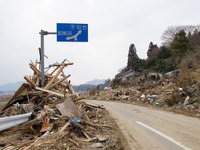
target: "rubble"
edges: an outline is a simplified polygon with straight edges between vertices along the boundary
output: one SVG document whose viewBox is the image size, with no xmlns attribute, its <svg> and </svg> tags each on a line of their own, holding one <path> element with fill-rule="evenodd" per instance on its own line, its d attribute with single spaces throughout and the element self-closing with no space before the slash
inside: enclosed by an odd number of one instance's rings
<svg viewBox="0 0 200 150">
<path fill-rule="evenodd" d="M 158 81 L 153 85 L 148 83 L 148 82 L 141 84 L 135 84 L 131 87 L 127 88 L 120 87 L 116 89 L 112 89 L 111 91 L 101 91 L 98 96 L 94 96 L 90 99 L 107 100 L 118 101 L 140 105 L 153 107 L 156 109 L 163 109 L 194 116 L 196 117 L 200 116 L 200 81 L 195 84 L 180 87 L 177 80 L 173 78 L 162 78 L 164 79 Z"/>
<path fill-rule="evenodd" d="M 40 71 L 35 63 L 31 62 L 29 65 L 33 72 L 33 75 L 27 75 L 23 78 L 26 80 L 5 105 L 0 108 L 0 132 L 1 136 L 0 143 L 0 149 L 11 149 L 28 150 L 35 149 L 33 150 L 46 149 L 98 149 L 123 149 L 123 144 L 121 143 L 122 137 L 116 132 L 115 123 L 103 106 L 91 104 L 80 100 L 81 100 L 73 89 L 68 78 L 71 75 L 65 75 L 63 70 L 68 66 L 73 64 L 64 60 L 61 64 L 57 63 L 49 66 L 48 71 L 53 70 L 49 73 L 45 74 L 44 86 L 41 88 Z M 18 116 L 23 116 L 27 114 L 31 114 L 24 120 L 14 120 L 15 124 L 9 127 L 10 122 L 3 121 L 5 127 L 7 128 L 2 127 L 1 121 L 5 118 L 15 118 Z"/>
</svg>

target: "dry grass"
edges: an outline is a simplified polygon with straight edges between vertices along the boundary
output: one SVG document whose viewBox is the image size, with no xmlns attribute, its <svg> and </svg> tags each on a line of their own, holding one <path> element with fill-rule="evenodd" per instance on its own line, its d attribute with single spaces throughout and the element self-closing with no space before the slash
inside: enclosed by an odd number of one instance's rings
<svg viewBox="0 0 200 150">
<path fill-rule="evenodd" d="M 183 58 L 180 64 L 180 77 L 178 79 L 178 86 L 184 87 L 185 86 L 189 86 L 195 84 L 200 81 L 200 59 L 199 61 L 200 56 L 200 52 L 195 52 L 197 53 L 193 53 L 189 54 Z"/>
</svg>

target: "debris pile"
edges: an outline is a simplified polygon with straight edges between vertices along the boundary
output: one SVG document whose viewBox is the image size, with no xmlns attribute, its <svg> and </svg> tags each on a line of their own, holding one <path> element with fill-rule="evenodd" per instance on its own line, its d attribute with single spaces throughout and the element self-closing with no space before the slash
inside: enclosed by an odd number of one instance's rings
<svg viewBox="0 0 200 150">
<path fill-rule="evenodd" d="M 196 116 L 200 116 L 200 82 L 197 82 L 197 83 L 190 86 L 184 87 L 179 87 L 177 83 L 178 81 L 172 78 L 166 78 L 159 81 L 153 85 L 148 83 L 144 84 L 138 84 L 133 86 L 129 88 L 122 88 L 114 89 L 110 91 L 103 91 L 95 98 L 99 99 L 116 101 L 131 102 L 147 106 L 155 106 L 155 108 L 163 108 L 167 110 L 170 110 L 178 112 Z M 93 99 L 96 97 L 92 97 Z"/>
<path fill-rule="evenodd" d="M 41 77 L 40 79 L 41 72 L 37 67 L 37 63 L 30 62 L 29 66 L 33 71 L 33 75 L 26 75 L 24 78 L 27 83 L 23 83 L 8 102 L 0 109 L 0 132 L 1 136 L 0 141 L 0 149 L 4 149 L 8 150 L 15 149 L 28 150 L 35 149 L 33 150 L 42 149 L 95 149 L 99 148 L 104 149 L 122 149 L 120 138 L 115 131 L 115 123 L 103 106 L 91 104 L 88 102 L 81 101 L 67 79 L 71 75 L 65 75 L 63 70 L 66 67 L 73 64 L 65 60 L 59 64 L 57 63 L 49 66 L 49 71 L 51 67 L 54 70 L 49 73 L 45 73 L 44 87 L 41 87 Z"/>
</svg>

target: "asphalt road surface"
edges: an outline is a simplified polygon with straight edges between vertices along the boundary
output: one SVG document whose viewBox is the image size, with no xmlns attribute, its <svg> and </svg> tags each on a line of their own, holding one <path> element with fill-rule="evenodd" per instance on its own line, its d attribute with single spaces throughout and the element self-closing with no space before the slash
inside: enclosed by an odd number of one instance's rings
<svg viewBox="0 0 200 150">
<path fill-rule="evenodd" d="M 91 100 L 87 102 L 99 104 L 104 106 L 110 113 L 117 123 L 128 142 L 130 150 L 200 150 L 200 119 L 195 118 L 164 111 L 159 111 L 154 109 L 128 104 L 114 102 L 98 101 L 91 101 Z"/>
</svg>

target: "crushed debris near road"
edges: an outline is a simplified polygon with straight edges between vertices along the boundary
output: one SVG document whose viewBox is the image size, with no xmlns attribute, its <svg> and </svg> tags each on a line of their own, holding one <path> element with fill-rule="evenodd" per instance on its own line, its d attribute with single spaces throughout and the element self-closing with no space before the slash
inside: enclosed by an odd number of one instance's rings
<svg viewBox="0 0 200 150">
<path fill-rule="evenodd" d="M 53 67 L 53 71 L 45 74 L 45 78 L 44 87 L 40 87 L 41 82 L 40 77 L 40 71 L 37 67 L 37 63 L 30 62 L 29 66 L 33 71 L 33 75 L 29 75 L 24 77 L 27 83 L 23 83 L 19 89 L 15 93 L 7 102 L 0 105 L 0 132 L 1 136 L 0 141 L 0 149 L 10 150 L 15 149 L 25 150 L 32 149 L 36 150 L 43 149 L 65 149 L 69 150 L 82 149 L 102 149 L 106 150 L 115 149 L 117 150 L 124 149 L 124 143 L 123 138 L 115 122 L 104 108 L 103 106 L 91 104 L 87 102 L 81 101 L 67 79 L 71 75 L 64 75 L 63 69 L 69 65 L 74 64 L 64 60 L 62 63 L 49 66 Z"/>
<path fill-rule="evenodd" d="M 122 88 L 104 90 L 93 96 L 89 96 L 88 99 L 92 99 L 117 101 L 128 103 L 131 103 L 139 105 L 148 106 L 152 107 L 156 109 L 163 109 L 183 114 L 200 118 L 200 82 L 197 82 L 191 85 L 183 86 L 180 85 L 179 80 L 172 78 L 165 78 L 153 84 L 146 83 L 138 84 L 137 84 L 129 88 Z"/>
</svg>

